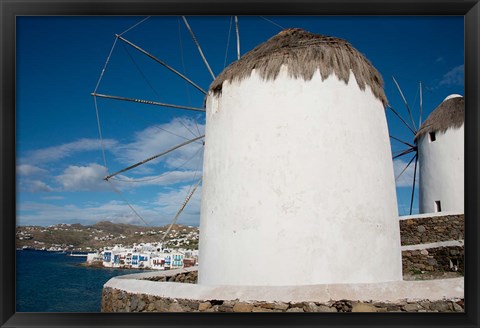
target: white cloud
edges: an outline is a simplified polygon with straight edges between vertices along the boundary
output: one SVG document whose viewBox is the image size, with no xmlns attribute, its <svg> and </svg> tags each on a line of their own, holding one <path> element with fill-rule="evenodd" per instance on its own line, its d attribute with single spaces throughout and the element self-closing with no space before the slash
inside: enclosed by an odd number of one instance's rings
<svg viewBox="0 0 480 328">
<path fill-rule="evenodd" d="M 47 170 L 43 169 L 33 165 L 27 164 L 20 164 L 22 165 L 17 165 L 16 170 L 17 174 L 24 176 L 40 175 L 43 174 L 47 173 Z"/>
<path fill-rule="evenodd" d="M 40 199 L 47 200 L 62 200 L 66 198 L 62 196 L 45 196 L 47 197 L 43 197 Z"/>
<path fill-rule="evenodd" d="M 157 207 L 157 210 L 168 219 L 167 224 L 170 224 L 179 210 L 185 200 L 191 189 L 189 185 L 184 187 L 158 194 L 157 199 L 154 203 Z M 200 223 L 200 206 L 202 198 L 202 186 L 200 185 L 190 199 L 187 205 L 179 217 L 177 221 L 178 224 L 193 225 L 198 226 Z"/>
<path fill-rule="evenodd" d="M 61 184 L 64 191 L 97 191 L 109 189 L 107 182 L 103 180 L 107 171 L 105 167 L 94 163 L 87 166 L 70 166 L 64 170 L 63 174 L 56 177 L 57 182 Z"/>
<path fill-rule="evenodd" d="M 101 146 L 99 139 L 88 139 L 84 138 L 73 142 L 63 144 L 56 146 L 49 147 L 32 151 L 27 155 L 28 162 L 37 164 L 44 163 L 49 163 L 57 161 L 66 158 L 75 154 L 75 153 L 87 151 L 100 150 Z M 106 148 L 110 148 L 118 143 L 114 140 L 110 139 L 106 139 L 102 141 Z"/>
<path fill-rule="evenodd" d="M 460 86 L 464 84 L 464 65 L 460 65 L 455 67 L 448 72 L 444 75 L 439 83 L 440 86 Z"/>
<path fill-rule="evenodd" d="M 122 189 L 127 189 L 133 187 L 139 187 L 155 185 L 160 186 L 166 186 L 181 183 L 191 182 L 195 177 L 199 177 L 202 173 L 198 171 L 168 171 L 164 173 L 156 176 L 146 176 L 139 178 L 133 178 L 120 175 L 117 177 L 110 178 L 114 181 L 115 185 Z"/>
<path fill-rule="evenodd" d="M 56 190 L 44 182 L 39 180 L 27 180 L 22 183 L 22 184 L 20 188 L 21 190 L 25 190 L 31 192 L 51 192 Z"/>
<path fill-rule="evenodd" d="M 396 187 L 412 187 L 413 183 L 414 169 L 415 162 L 414 160 L 398 179 L 397 178 L 407 165 L 409 160 L 405 161 L 401 159 L 395 159 L 393 162 L 395 178 L 396 178 Z M 419 162 L 417 162 L 416 180 L 416 184 L 418 187 L 419 171 Z"/>
<path fill-rule="evenodd" d="M 22 202 L 18 204 L 17 211 L 17 225 L 40 225 L 44 226 L 62 223 L 79 223 L 85 225 L 90 225 L 100 221 L 110 221 L 116 223 L 124 223 L 142 226 L 146 226 L 142 220 L 145 220 L 149 226 L 164 226 L 170 224 L 174 216 L 184 199 L 180 198 L 174 200 L 181 202 L 171 205 L 171 209 L 174 213 L 173 215 L 162 208 L 156 208 L 149 204 L 140 204 L 136 203 L 132 204 L 135 210 L 142 218 L 138 217 L 124 201 L 111 201 L 101 204 L 94 204 L 88 203 L 73 205 L 69 204 L 65 205 L 60 205 L 48 203 L 28 202 Z M 198 225 L 199 221 L 199 196 L 195 196 L 192 200 L 196 205 L 187 205 L 186 209 L 177 222 L 181 224 Z"/>
<path fill-rule="evenodd" d="M 132 211 L 125 203 L 116 201 L 111 201 L 106 203 L 98 205 L 86 205 L 82 206 L 72 205 L 55 205 L 43 203 L 31 202 L 23 202 L 18 204 L 17 221 L 17 225 L 50 225 L 62 223 L 80 223 L 84 225 L 90 225 L 105 220 L 117 223 L 125 223 L 143 226 L 146 225 Z M 153 226 L 162 225 L 162 221 L 157 223 L 153 218 L 158 218 L 158 214 L 152 210 L 141 206 L 135 206 L 135 208 L 149 224 Z M 163 220 L 163 224 L 166 224 L 167 220 Z"/>
<path fill-rule="evenodd" d="M 190 118 L 175 118 L 170 122 L 165 124 L 152 126 L 136 133 L 134 137 L 134 141 L 130 143 L 116 146 L 113 150 L 120 162 L 127 164 L 134 164 L 161 153 L 198 136 L 197 127 L 202 135 L 204 132 L 204 125 L 198 124 Z M 202 148 L 202 138 L 198 141 L 179 148 L 164 156 L 142 165 L 151 165 L 160 161 L 165 162 L 168 168 L 175 168 L 183 164 L 183 168 L 190 169 L 197 167 L 197 161 L 192 160 L 187 163 L 184 163 L 192 158 Z M 197 134 L 195 135 L 191 134 L 188 130 Z"/>
<path fill-rule="evenodd" d="M 94 207 L 88 207 L 83 209 L 82 212 L 85 212 L 87 216 L 86 218 L 95 222 L 105 220 L 117 223 L 125 223 L 145 226 L 144 220 L 150 225 L 156 226 L 158 224 L 152 224 L 153 220 L 158 214 L 150 208 L 136 204 L 133 205 L 135 211 L 143 218 L 139 218 L 126 203 L 119 201 L 113 201 Z"/>
<path fill-rule="evenodd" d="M 170 219 L 170 223 L 173 219 L 185 200 L 190 190 L 190 186 L 184 186 L 184 187 L 167 192 L 158 194 L 156 204 L 162 214 L 167 215 Z M 179 217 L 176 223 L 190 225 L 199 225 L 201 198 L 201 186 L 199 186 L 193 195 L 185 208 Z"/>
</svg>

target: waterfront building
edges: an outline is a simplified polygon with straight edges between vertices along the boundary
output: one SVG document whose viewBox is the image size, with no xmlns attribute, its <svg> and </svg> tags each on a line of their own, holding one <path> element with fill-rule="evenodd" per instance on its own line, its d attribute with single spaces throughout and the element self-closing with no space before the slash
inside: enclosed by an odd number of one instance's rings
<svg viewBox="0 0 480 328">
<path fill-rule="evenodd" d="M 117 268 L 154 269 L 163 270 L 176 269 L 184 267 L 186 262 L 188 267 L 196 264 L 196 252 L 181 250 L 164 249 L 161 245 L 146 243 L 144 244 L 135 244 L 131 247 L 125 247 L 121 245 L 116 245 L 113 247 L 105 247 L 101 252 L 87 253 L 87 263 L 102 263 L 103 267 Z"/>
</svg>

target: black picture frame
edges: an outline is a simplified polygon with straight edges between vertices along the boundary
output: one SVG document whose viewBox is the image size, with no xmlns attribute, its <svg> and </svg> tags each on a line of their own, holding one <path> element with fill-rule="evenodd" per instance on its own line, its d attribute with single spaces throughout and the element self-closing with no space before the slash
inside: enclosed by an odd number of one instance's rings
<svg viewBox="0 0 480 328">
<path fill-rule="evenodd" d="M 1 105 L 0 198 L 1 267 L 0 271 L 1 289 L 0 327 L 131 327 L 234 326 L 263 327 L 268 326 L 294 326 L 311 327 L 324 326 L 347 327 L 359 326 L 434 327 L 478 327 L 479 274 L 478 270 L 479 254 L 478 239 L 480 235 L 478 205 L 480 201 L 478 193 L 479 169 L 479 132 L 480 86 L 479 79 L 480 43 L 480 5 L 477 0 L 390 0 L 303 0 L 299 1 L 235 0 L 231 1 L 217 0 L 105 0 L 101 1 L 63 0 L 50 1 L 44 0 L 0 0 L 1 42 L 1 82 L 0 95 Z M 172 313 L 132 314 L 92 313 L 15 313 L 15 222 L 16 210 L 15 173 L 15 17 L 24 15 L 227 15 L 241 15 L 463 15 L 465 19 L 465 97 L 466 101 L 465 150 L 465 313 L 348 313 L 268 314 L 194 313 L 176 314 Z"/>
</svg>

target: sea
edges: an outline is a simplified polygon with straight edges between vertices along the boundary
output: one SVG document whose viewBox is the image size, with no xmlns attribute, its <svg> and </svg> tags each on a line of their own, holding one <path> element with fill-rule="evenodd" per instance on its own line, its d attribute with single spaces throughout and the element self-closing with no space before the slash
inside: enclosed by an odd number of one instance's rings
<svg viewBox="0 0 480 328">
<path fill-rule="evenodd" d="M 103 285 L 111 278 L 116 276 L 141 272 L 146 270 L 119 269 L 87 267 L 80 265 L 86 261 L 86 257 L 72 257 L 64 253 L 43 251 L 25 250 L 16 250 L 16 312 L 101 312 L 101 298 Z"/>
</svg>

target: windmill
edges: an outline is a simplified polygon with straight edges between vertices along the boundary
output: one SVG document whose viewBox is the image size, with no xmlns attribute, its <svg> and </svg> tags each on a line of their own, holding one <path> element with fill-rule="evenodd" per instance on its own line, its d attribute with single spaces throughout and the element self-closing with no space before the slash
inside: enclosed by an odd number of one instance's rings
<svg viewBox="0 0 480 328">
<path fill-rule="evenodd" d="M 420 213 L 450 212 L 459 213 L 464 213 L 464 135 L 465 101 L 464 96 L 453 94 L 446 97 L 432 112 L 425 121 L 416 136 L 420 164 L 420 191 L 419 196 Z"/>
<path fill-rule="evenodd" d="M 116 35 L 115 44 L 120 43 L 160 65 L 206 97 L 208 131 L 106 175 L 105 180 L 111 183 L 120 176 L 181 149 L 200 142 L 205 149 L 204 175 L 194 183 L 169 227 L 174 224 L 199 185 L 203 182 L 200 230 L 200 254 L 199 284 L 233 284 L 284 285 L 327 283 L 363 283 L 401 280 L 401 256 L 394 181 L 391 171 L 391 153 L 384 108 L 386 104 L 382 78 L 373 65 L 346 40 L 315 34 L 299 29 L 285 29 L 240 58 L 238 19 L 234 19 L 237 38 L 237 59 L 219 75 L 215 76 L 197 39 L 184 16 L 183 20 L 211 78 L 215 78 L 208 91 L 199 84 L 155 54 L 125 36 L 126 32 Z M 179 105 L 164 101 L 104 93 L 96 89 L 92 95 L 96 101 L 104 99 L 203 113 L 205 108 Z M 298 266 L 292 266 L 281 275 L 274 276 L 275 264 L 287 257 L 306 263 L 312 259 L 312 254 L 298 251 L 309 248 L 314 253 L 311 271 Z M 260 274 L 249 269 L 249 259 L 259 256 L 265 261 Z M 373 242 L 382 250 L 373 258 L 359 247 Z M 298 115 L 291 116 L 291 108 L 299 108 Z M 336 251 L 327 251 L 324 247 L 330 247 Z M 252 73 L 254 68 L 261 78 Z M 238 262 L 246 264 L 238 268 Z M 326 271 L 324 263 L 330 263 Z M 360 265 L 364 270 L 356 270 Z"/>
<path fill-rule="evenodd" d="M 420 163 L 419 196 L 419 213 L 426 213 L 442 212 L 446 210 L 463 213 L 464 193 L 464 171 L 463 167 L 464 159 L 464 134 L 463 129 L 465 104 L 463 96 L 456 94 L 448 95 L 430 114 L 422 124 L 422 82 L 419 83 L 420 105 L 418 128 L 415 124 L 410 107 L 396 79 L 392 77 L 409 115 L 410 122 L 404 119 L 395 109 L 388 105 L 389 109 L 398 117 L 413 135 L 412 141 L 405 141 L 393 136 L 389 137 L 409 147 L 394 153 L 393 160 L 413 153 L 413 156 L 397 176 L 396 181 L 404 174 L 410 165 L 414 162 L 414 169 L 409 214 L 412 214 L 417 172 L 417 163 Z"/>
</svg>

